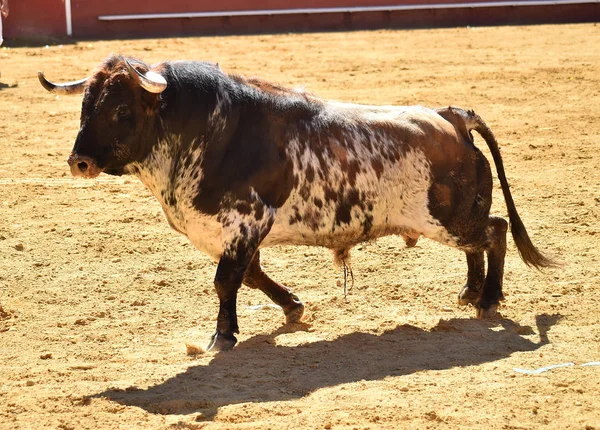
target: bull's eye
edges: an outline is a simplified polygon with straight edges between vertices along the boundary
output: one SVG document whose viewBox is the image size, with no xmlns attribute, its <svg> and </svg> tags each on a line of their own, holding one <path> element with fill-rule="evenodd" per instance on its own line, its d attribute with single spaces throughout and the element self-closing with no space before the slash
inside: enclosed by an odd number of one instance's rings
<svg viewBox="0 0 600 430">
<path fill-rule="evenodd" d="M 121 122 L 130 118 L 131 113 L 130 109 L 126 106 L 120 106 L 117 110 L 115 114 L 115 119 L 117 122 Z"/>
</svg>

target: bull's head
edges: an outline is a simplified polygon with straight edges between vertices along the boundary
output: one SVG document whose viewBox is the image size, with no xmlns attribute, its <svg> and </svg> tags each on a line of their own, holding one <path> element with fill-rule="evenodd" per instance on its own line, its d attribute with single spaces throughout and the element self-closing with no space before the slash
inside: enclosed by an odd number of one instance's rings
<svg viewBox="0 0 600 430">
<path fill-rule="evenodd" d="M 159 102 L 159 94 L 167 88 L 167 82 L 163 76 L 150 70 L 145 64 L 119 56 L 112 56 L 92 76 L 78 81 L 56 84 L 45 79 L 43 72 L 38 72 L 39 79 L 43 87 L 51 93 L 60 94 L 84 94 L 81 113 L 80 128 L 72 153 L 67 160 L 73 175 L 88 178 L 93 178 L 104 172 L 108 174 L 119 175 L 126 173 L 128 164 L 141 160 L 147 151 L 143 148 L 148 145 L 144 138 L 154 125 Z"/>
</svg>

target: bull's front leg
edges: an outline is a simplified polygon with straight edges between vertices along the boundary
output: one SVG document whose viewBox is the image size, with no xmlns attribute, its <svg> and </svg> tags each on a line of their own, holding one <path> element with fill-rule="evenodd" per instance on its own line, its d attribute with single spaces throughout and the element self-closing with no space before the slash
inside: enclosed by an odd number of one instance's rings
<svg viewBox="0 0 600 430">
<path fill-rule="evenodd" d="M 229 350 L 236 344 L 237 340 L 234 334 L 239 333 L 236 305 L 237 299 L 237 293 L 241 285 L 245 271 L 252 258 L 254 251 L 249 247 L 242 246 L 242 249 L 238 249 L 239 254 L 231 255 L 224 254 L 220 259 L 214 281 L 215 287 L 219 301 L 219 309 L 216 332 L 212 336 L 207 350 Z"/>
<path fill-rule="evenodd" d="M 219 308 L 216 331 L 211 338 L 207 350 L 229 350 L 233 348 L 237 341 L 235 334 L 239 334 L 236 305 L 238 291 L 241 286 L 246 271 L 258 249 L 259 245 L 270 230 L 273 220 L 273 214 L 265 207 L 262 211 L 263 216 L 259 218 L 251 214 L 242 214 L 236 211 L 220 215 L 223 220 L 222 225 L 223 252 L 220 258 L 214 282 L 215 287 L 219 301 Z"/>
</svg>

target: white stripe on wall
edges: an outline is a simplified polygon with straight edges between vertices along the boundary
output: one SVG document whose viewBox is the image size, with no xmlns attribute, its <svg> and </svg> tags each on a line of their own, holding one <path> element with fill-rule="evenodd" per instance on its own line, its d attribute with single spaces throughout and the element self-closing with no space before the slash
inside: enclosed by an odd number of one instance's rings
<svg viewBox="0 0 600 430">
<path fill-rule="evenodd" d="M 402 11 L 413 10 L 442 9 L 475 8 L 498 7 L 541 6 L 600 3 L 600 0 L 528 0 L 520 1 L 501 1 L 470 3 L 424 4 L 388 6 L 344 7 L 332 8 L 279 9 L 259 10 L 249 10 L 206 12 L 172 13 L 152 14 L 110 15 L 99 16 L 98 19 L 104 21 L 155 19 L 200 18 L 246 16 L 282 15 L 305 14 L 353 13 L 368 12 Z"/>
</svg>

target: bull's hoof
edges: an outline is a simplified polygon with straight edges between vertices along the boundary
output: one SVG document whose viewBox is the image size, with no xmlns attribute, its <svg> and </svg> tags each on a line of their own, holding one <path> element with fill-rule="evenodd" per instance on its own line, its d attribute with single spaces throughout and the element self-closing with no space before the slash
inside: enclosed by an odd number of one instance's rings
<svg viewBox="0 0 600 430">
<path fill-rule="evenodd" d="M 458 304 L 464 306 L 471 304 L 475 306 L 481 292 L 471 289 L 467 284 L 461 291 L 458 296 Z"/>
<path fill-rule="evenodd" d="M 406 247 L 409 248 L 415 247 L 418 241 L 419 237 L 414 237 L 406 235 L 402 237 L 405 241 Z"/>
<path fill-rule="evenodd" d="M 215 332 L 212 336 L 210 340 L 209 344 L 206 350 L 209 351 L 226 351 L 230 350 L 234 347 L 237 342 L 236 337 L 232 334 L 222 334 Z"/>
<path fill-rule="evenodd" d="M 294 306 L 288 309 L 284 310 L 284 313 L 286 317 L 286 324 L 292 324 L 299 323 L 303 316 L 304 311 L 304 307 L 303 303 L 296 299 Z"/>
<path fill-rule="evenodd" d="M 490 319 L 496 317 L 498 308 L 499 308 L 500 304 L 498 303 L 493 303 L 486 307 L 485 308 L 479 304 L 476 308 L 476 318 L 479 319 Z"/>
</svg>

